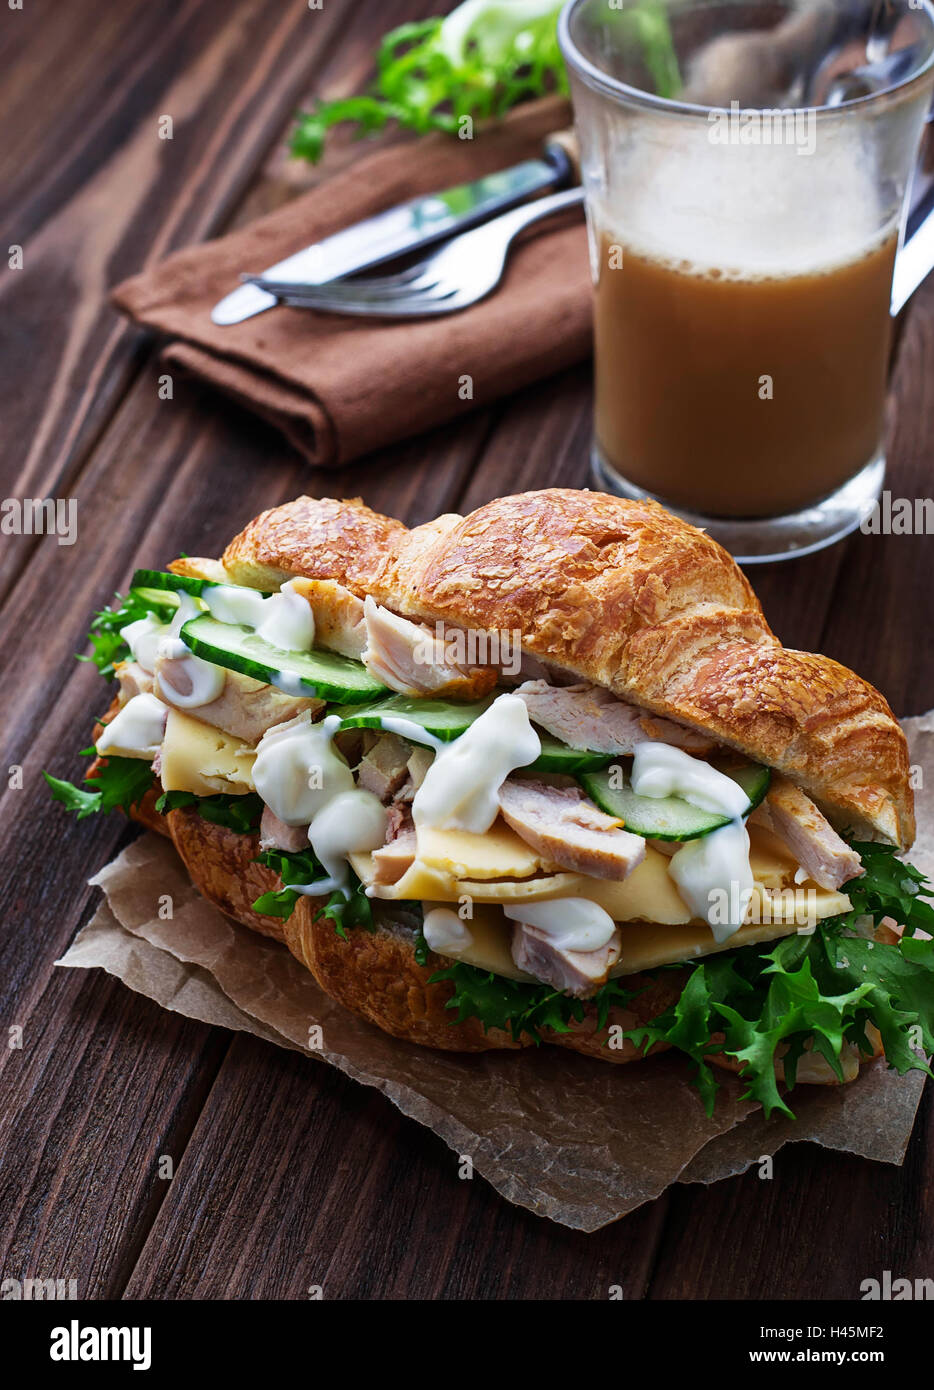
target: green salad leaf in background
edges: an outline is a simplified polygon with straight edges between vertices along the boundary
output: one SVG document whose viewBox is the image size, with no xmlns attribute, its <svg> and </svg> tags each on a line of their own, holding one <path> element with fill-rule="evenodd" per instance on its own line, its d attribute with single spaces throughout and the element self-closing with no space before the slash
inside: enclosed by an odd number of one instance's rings
<svg viewBox="0 0 934 1390">
<path fill-rule="evenodd" d="M 323 155 L 329 129 L 343 122 L 354 124 L 358 137 L 381 132 L 390 121 L 420 134 L 435 130 L 457 135 L 464 117 L 474 120 L 500 118 L 521 101 L 554 93 L 568 94 L 568 80 L 557 38 L 557 20 L 564 0 L 467 0 L 449 14 L 399 26 L 384 37 L 376 56 L 377 75 L 368 93 L 315 103 L 313 110 L 299 114 L 291 139 L 291 153 L 316 164 Z M 664 0 L 638 0 L 609 15 L 627 38 L 636 45 L 658 95 L 672 98 L 681 86 Z"/>
</svg>

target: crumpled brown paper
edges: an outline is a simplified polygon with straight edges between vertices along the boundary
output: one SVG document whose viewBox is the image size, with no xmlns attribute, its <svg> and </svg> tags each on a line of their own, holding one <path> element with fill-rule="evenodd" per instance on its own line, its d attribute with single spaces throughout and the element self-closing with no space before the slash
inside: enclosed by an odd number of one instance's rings
<svg viewBox="0 0 934 1390">
<path fill-rule="evenodd" d="M 758 1107 L 740 1099 L 743 1085 L 725 1073 L 714 1118 L 707 1120 L 681 1059 L 669 1054 L 626 1066 L 603 1065 L 556 1047 L 466 1056 L 423 1049 L 391 1038 L 332 1002 L 286 948 L 227 920 L 196 893 L 169 842 L 146 833 L 90 881 L 104 889 L 105 901 L 59 963 L 67 967 L 101 967 L 163 1006 L 203 1021 L 243 1031 L 332 1063 L 353 1078 L 383 1091 L 401 1111 L 433 1129 L 459 1154 L 469 1155 L 475 1167 L 508 1200 L 577 1230 L 593 1231 L 657 1196 L 675 1180 L 710 1183 L 743 1171 L 790 1140 L 807 1140 L 888 1163 L 902 1163 L 925 1079 L 919 1072 L 900 1078 L 879 1061 L 865 1069 L 856 1083 L 842 1087 L 799 1087 L 794 1094 L 795 1123 L 777 1116 L 767 1122 Z M 934 877 L 934 794 L 922 789 L 917 796 L 919 832 L 911 861 Z M 914 765 L 934 765 L 934 711 L 904 722 Z M 173 908 L 170 920 L 158 916 L 167 894 Z"/>
</svg>

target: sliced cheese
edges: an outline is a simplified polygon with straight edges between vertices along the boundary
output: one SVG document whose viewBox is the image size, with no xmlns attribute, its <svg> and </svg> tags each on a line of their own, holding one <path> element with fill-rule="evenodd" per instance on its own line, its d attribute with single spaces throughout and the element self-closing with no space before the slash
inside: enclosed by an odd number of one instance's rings
<svg viewBox="0 0 934 1390">
<path fill-rule="evenodd" d="M 499 817 L 489 830 L 481 834 L 458 830 L 443 830 L 420 824 L 416 829 L 417 858 L 430 867 L 441 869 L 461 880 L 499 880 L 511 878 L 525 879 L 541 870 L 555 870 L 557 866 L 545 860 Z"/>
<path fill-rule="evenodd" d="M 668 871 L 669 862 L 666 856 L 648 845 L 645 858 L 624 880 L 601 880 L 581 875 L 576 876 L 578 880 L 572 895 L 586 897 L 602 906 L 616 922 L 643 920 L 671 925 L 690 922 L 691 915 Z"/>
<path fill-rule="evenodd" d="M 750 845 L 749 860 L 755 882 L 771 889 L 778 889 L 793 882 L 794 875 L 799 866 L 793 854 L 786 844 L 765 827 L 747 823 Z"/>
<path fill-rule="evenodd" d="M 383 899 L 434 900 L 440 903 L 457 902 L 466 897 L 478 902 L 534 901 L 572 895 L 580 876 L 567 873 L 550 874 L 532 878 L 502 881 L 459 879 L 448 869 L 426 864 L 418 858 L 395 884 L 372 884 L 372 867 L 368 856 L 358 855 L 351 863 L 365 885 L 370 896 Z"/>
<path fill-rule="evenodd" d="M 372 896 L 397 899 L 435 899 L 441 902 L 455 902 L 466 896 L 478 902 L 544 901 L 559 897 L 585 897 L 600 904 L 616 921 L 647 920 L 668 924 L 685 923 L 691 920 L 691 915 L 669 875 L 667 858 L 649 846 L 644 861 L 623 881 L 601 880 L 570 872 L 540 873 L 534 877 L 499 878 L 461 876 L 462 863 L 427 864 L 419 857 L 395 884 L 372 886 Z M 368 857 L 360 856 L 361 864 L 354 869 L 365 883 L 372 883 L 372 869 Z M 496 862 L 501 873 L 514 868 L 520 861 L 503 853 Z M 474 848 L 464 843 L 461 847 L 462 858 L 470 858 Z M 485 841 L 486 836 L 466 836 L 467 840 Z M 507 841 L 505 834 L 499 843 L 505 848 Z M 447 834 L 460 836 L 462 832 L 443 832 Z"/>
<path fill-rule="evenodd" d="M 489 904 L 473 904 L 471 916 L 464 919 L 472 938 L 469 946 L 456 950 L 446 950 L 443 954 L 445 958 L 459 960 L 494 974 L 526 983 L 536 983 L 535 978 L 517 968 L 512 958 L 510 946 L 512 925 L 506 918 L 500 907 Z M 424 905 L 426 911 L 446 904 L 427 901 Z"/>
<path fill-rule="evenodd" d="M 256 755 L 256 750 L 239 740 L 176 709 L 171 709 L 168 716 L 161 754 L 161 782 L 165 791 L 182 790 L 206 796 L 218 793 L 245 794 L 253 790 L 252 768 Z"/>
<path fill-rule="evenodd" d="M 548 873 L 549 865 L 500 822 L 485 835 L 418 830 L 419 856 L 395 885 L 378 885 L 368 890 L 376 897 L 421 900 L 428 906 L 471 901 L 475 918 L 469 923 L 473 941 L 452 957 L 514 980 L 531 979 L 513 965 L 510 947 L 512 926 L 497 904 L 583 896 L 601 905 L 620 926 L 622 948 L 613 976 L 629 974 L 751 944 L 771 942 L 798 931 L 812 929 L 817 921 L 850 910 L 847 895 L 820 888 L 812 882 L 794 885 L 797 861 L 782 841 L 764 827 L 750 826 L 750 863 L 756 883 L 747 924 L 719 945 L 707 923 L 691 915 L 670 876 L 668 856 L 649 844 L 645 858 L 624 881 L 608 881 L 568 872 Z M 364 882 L 373 881 L 369 854 L 352 857 L 353 867 Z"/>
<path fill-rule="evenodd" d="M 845 895 L 815 887 L 814 912 L 806 916 L 800 911 L 807 899 L 798 899 L 799 921 L 789 898 L 773 895 L 757 883 L 750 909 L 751 913 L 764 919 L 747 923 L 725 941 L 718 944 L 708 924 L 695 921 L 682 925 L 661 927 L 653 923 L 626 923 L 621 926 L 622 945 L 619 960 L 611 972 L 614 977 L 664 965 L 690 961 L 695 958 L 752 944 L 774 941 L 799 931 L 812 930 L 817 921 L 847 911 L 850 905 Z"/>
<path fill-rule="evenodd" d="M 717 944 L 708 925 L 697 921 L 664 926 L 653 922 L 633 922 L 620 924 L 621 949 L 618 961 L 610 974 L 614 977 L 628 975 L 670 964 L 693 961 L 699 957 L 751 944 L 771 942 L 802 929 L 797 923 L 774 920 L 743 925 L 727 942 Z M 530 983 L 534 978 L 516 968 L 510 950 L 512 926 L 499 906 L 474 902 L 472 919 L 467 919 L 472 937 L 471 945 L 457 952 L 444 952 L 446 956 L 511 979 Z M 818 889 L 815 920 L 848 910 L 846 896 Z M 761 904 L 763 890 L 757 889 L 757 905 Z M 425 903 L 426 910 L 443 903 Z"/>
</svg>

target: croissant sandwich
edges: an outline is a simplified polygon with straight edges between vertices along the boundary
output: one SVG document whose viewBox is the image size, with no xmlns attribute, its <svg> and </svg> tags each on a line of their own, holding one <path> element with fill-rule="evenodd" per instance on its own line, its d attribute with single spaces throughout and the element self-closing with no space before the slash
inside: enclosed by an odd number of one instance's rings
<svg viewBox="0 0 934 1390">
<path fill-rule="evenodd" d="M 125 599 L 93 620 L 92 658 L 118 691 L 97 729 L 83 788 L 49 777 L 53 795 L 81 815 L 119 807 L 171 839 L 200 893 L 237 922 L 284 943 L 332 998 L 392 1035 L 430 1047 L 471 1052 L 554 1044 L 615 1064 L 673 1047 L 685 1053 L 707 1110 L 715 1104 L 716 1067 L 738 1072 L 766 1111 L 785 1111 L 794 1084 L 847 1082 L 880 1053 L 900 1072 L 922 1067 L 934 1044 L 934 917 L 923 875 L 897 857 L 915 835 L 906 740 L 882 695 L 830 658 L 782 648 L 739 567 L 713 540 L 655 505 L 557 488 L 497 499 L 466 516 L 446 515 L 411 530 L 355 501 L 301 498 L 256 517 L 217 559 L 178 558 L 166 572 L 138 571 Z"/>
</svg>

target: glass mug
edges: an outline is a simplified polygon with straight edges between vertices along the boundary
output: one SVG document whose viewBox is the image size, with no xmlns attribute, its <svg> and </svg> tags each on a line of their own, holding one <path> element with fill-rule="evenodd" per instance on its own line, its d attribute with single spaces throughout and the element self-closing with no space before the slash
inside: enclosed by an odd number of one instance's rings
<svg viewBox="0 0 934 1390">
<path fill-rule="evenodd" d="M 743 561 L 778 559 L 819 549 L 853 530 L 868 516 L 881 491 L 885 467 L 882 440 L 889 349 L 892 276 L 910 179 L 934 82 L 934 11 L 927 0 L 817 0 L 800 7 L 755 0 L 571 0 L 560 16 L 559 36 L 570 77 L 581 154 L 595 295 L 595 399 L 593 469 L 600 487 L 630 497 L 653 497 L 707 530 Z"/>
</svg>

